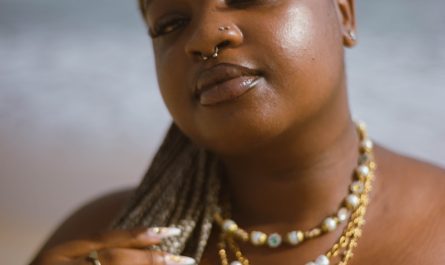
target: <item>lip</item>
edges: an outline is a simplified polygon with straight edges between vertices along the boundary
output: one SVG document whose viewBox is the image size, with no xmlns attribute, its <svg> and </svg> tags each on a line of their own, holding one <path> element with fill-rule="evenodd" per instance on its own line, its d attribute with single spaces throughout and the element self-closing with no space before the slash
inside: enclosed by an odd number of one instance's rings
<svg viewBox="0 0 445 265">
<path fill-rule="evenodd" d="M 198 98 L 201 105 L 213 105 L 227 101 L 229 101 L 239 97 L 247 92 L 256 85 L 260 77 L 260 73 L 256 70 L 238 65 L 223 63 L 225 64 L 219 64 L 211 68 L 200 73 L 196 82 L 195 93 L 196 97 Z"/>
</svg>

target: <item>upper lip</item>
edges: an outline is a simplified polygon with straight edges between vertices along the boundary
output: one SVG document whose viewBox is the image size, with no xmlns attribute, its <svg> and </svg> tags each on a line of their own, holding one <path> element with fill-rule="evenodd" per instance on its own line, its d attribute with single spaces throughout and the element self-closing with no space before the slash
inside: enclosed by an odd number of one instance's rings
<svg viewBox="0 0 445 265">
<path fill-rule="evenodd" d="M 195 93 L 197 95 L 201 94 L 205 90 L 213 86 L 226 81 L 236 78 L 244 76 L 259 76 L 260 74 L 258 71 L 244 66 L 226 63 L 222 63 L 205 70 L 199 74 L 196 82 Z"/>
</svg>

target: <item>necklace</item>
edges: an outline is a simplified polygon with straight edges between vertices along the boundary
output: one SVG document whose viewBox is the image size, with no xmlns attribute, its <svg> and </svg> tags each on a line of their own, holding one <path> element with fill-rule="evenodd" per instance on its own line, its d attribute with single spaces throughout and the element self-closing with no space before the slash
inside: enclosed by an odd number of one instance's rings
<svg viewBox="0 0 445 265">
<path fill-rule="evenodd" d="M 306 265 L 331 265 L 335 258 L 339 265 L 346 265 L 353 255 L 352 251 L 361 235 L 364 222 L 364 218 L 369 202 L 369 194 L 371 190 L 376 167 L 373 151 L 373 142 L 368 138 L 366 127 L 363 123 L 357 123 L 356 125 L 360 140 L 359 155 L 358 165 L 354 172 L 354 179 L 349 188 L 350 192 L 345 198 L 336 213 L 327 217 L 317 226 L 311 229 L 305 231 L 301 230 L 294 230 L 287 233 L 284 237 L 278 233 L 267 234 L 260 231 L 251 231 L 250 233 L 239 227 L 237 223 L 229 218 L 224 218 L 221 209 L 217 211 L 214 217 L 216 223 L 220 226 L 221 230 L 220 240 L 218 244 L 221 265 L 250 265 L 249 260 L 245 257 L 240 248 L 238 242 L 245 243 L 249 243 L 255 246 L 267 246 L 271 248 L 276 248 L 282 245 L 283 241 L 291 246 L 296 246 L 308 240 L 316 238 L 322 235 L 336 230 L 340 224 L 347 222 L 346 226 L 341 235 L 335 243 L 326 253 L 321 255 L 313 261 L 306 263 Z M 230 263 L 229 262 L 229 250 L 235 260 Z"/>
</svg>

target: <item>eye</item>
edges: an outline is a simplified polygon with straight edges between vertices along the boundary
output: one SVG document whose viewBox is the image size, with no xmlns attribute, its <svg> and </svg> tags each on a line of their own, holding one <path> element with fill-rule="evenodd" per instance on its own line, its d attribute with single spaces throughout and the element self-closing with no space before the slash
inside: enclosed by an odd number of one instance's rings
<svg viewBox="0 0 445 265">
<path fill-rule="evenodd" d="M 152 31 L 150 31 L 150 35 L 154 38 L 169 34 L 183 27 L 188 23 L 188 19 L 181 17 L 169 17 L 171 18 L 162 19 L 156 23 Z"/>
<path fill-rule="evenodd" d="M 259 4 L 265 0 L 226 0 L 226 4 L 229 6 L 240 7 L 246 7 L 246 6 Z"/>
</svg>

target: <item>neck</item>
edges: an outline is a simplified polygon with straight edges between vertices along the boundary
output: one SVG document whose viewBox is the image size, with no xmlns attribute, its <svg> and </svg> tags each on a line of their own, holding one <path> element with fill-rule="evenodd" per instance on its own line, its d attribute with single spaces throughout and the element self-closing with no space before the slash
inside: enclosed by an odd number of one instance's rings
<svg viewBox="0 0 445 265">
<path fill-rule="evenodd" d="M 223 157 L 226 170 L 227 188 L 231 198 L 232 210 L 232 216 L 239 224 L 248 229 L 261 229 L 266 232 L 271 231 L 284 232 L 291 227 L 309 228 L 319 223 L 322 219 L 336 210 L 345 196 L 352 179 L 352 172 L 357 164 L 358 156 L 358 136 L 348 111 L 341 118 L 326 117 L 305 125 L 290 132 L 275 142 L 256 150 L 250 154 L 245 154 L 241 156 Z"/>
</svg>

